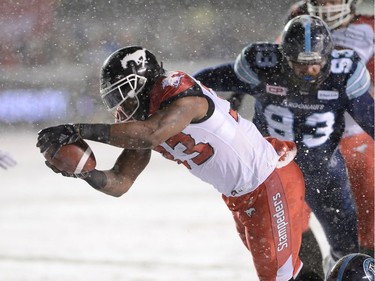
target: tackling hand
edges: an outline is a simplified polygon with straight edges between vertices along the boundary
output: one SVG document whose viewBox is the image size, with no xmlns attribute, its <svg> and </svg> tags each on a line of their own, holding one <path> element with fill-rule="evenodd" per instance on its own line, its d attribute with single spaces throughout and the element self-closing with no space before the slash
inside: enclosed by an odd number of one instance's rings
<svg viewBox="0 0 375 281">
<path fill-rule="evenodd" d="M 290 141 L 283 141 L 276 138 L 270 137 L 265 137 L 266 140 L 271 143 L 271 144 L 274 148 L 280 157 L 278 162 L 276 166 L 277 168 L 281 168 L 289 164 L 295 157 L 297 153 L 297 149 L 295 143 Z"/>
<path fill-rule="evenodd" d="M 64 124 L 53 127 L 49 127 L 42 130 L 38 132 L 38 137 L 36 146 L 40 148 L 40 152 L 43 153 L 51 147 L 55 150 L 51 152 L 52 157 L 54 157 L 60 148 L 65 145 L 76 142 L 81 138 L 79 130 L 79 124 Z"/>
</svg>

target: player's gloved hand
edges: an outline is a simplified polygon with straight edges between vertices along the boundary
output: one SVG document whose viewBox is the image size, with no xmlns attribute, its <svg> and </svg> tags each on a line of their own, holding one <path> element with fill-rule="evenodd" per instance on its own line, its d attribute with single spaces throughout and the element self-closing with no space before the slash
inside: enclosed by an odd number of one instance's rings
<svg viewBox="0 0 375 281">
<path fill-rule="evenodd" d="M 46 166 L 50 168 L 54 172 L 62 175 L 66 177 L 68 177 L 84 179 L 89 175 L 89 172 L 85 172 L 77 174 L 65 172 L 65 171 L 60 170 L 51 164 L 47 161 L 45 161 Z"/>
<path fill-rule="evenodd" d="M 9 169 L 7 168 L 12 167 L 16 165 L 17 163 L 8 153 L 1 151 L 0 152 L 0 167 L 4 169 Z"/>
<path fill-rule="evenodd" d="M 50 152 L 53 158 L 59 149 L 64 145 L 70 144 L 75 142 L 81 138 L 79 128 L 80 128 L 79 124 L 64 124 L 60 125 L 46 128 L 38 132 L 38 137 L 36 146 L 40 148 L 40 152 L 43 153 L 51 147 L 55 150 Z"/>
<path fill-rule="evenodd" d="M 274 148 L 280 157 L 276 167 L 281 168 L 289 164 L 295 157 L 297 153 L 297 149 L 295 143 L 290 141 L 283 141 L 276 138 L 270 137 L 265 137 L 266 140 L 271 143 Z"/>
</svg>

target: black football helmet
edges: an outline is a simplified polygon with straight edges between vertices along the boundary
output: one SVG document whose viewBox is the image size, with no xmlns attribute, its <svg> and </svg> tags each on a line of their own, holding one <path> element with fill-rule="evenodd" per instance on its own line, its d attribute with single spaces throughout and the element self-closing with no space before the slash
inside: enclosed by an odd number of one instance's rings
<svg viewBox="0 0 375 281">
<path fill-rule="evenodd" d="M 309 14 L 313 16 L 317 16 L 323 19 L 327 24 L 331 30 L 339 27 L 343 24 L 347 22 L 355 12 L 356 8 L 357 0 L 341 0 L 341 4 L 332 4 L 326 5 L 327 0 L 307 0 L 307 9 Z"/>
<path fill-rule="evenodd" d="M 100 92 L 102 100 L 109 110 L 113 109 L 120 106 L 122 112 L 127 118 L 122 121 L 127 121 L 131 118 L 137 120 L 143 120 L 148 118 L 150 98 L 149 94 L 152 87 L 156 81 L 165 71 L 157 61 L 154 55 L 143 47 L 135 46 L 129 46 L 120 49 L 111 54 L 105 61 L 101 69 L 100 84 Z"/>
<path fill-rule="evenodd" d="M 289 67 L 293 69 L 293 63 L 300 64 L 320 64 L 321 68 L 320 72 L 316 77 L 312 77 L 309 75 L 298 76 L 294 74 L 292 77 L 294 81 L 299 87 L 303 91 L 307 92 L 311 89 L 318 86 L 328 77 L 330 70 L 330 59 L 333 48 L 333 40 L 328 26 L 318 17 L 307 15 L 303 15 L 294 18 L 288 22 L 284 28 L 282 35 L 282 39 L 280 47 L 282 53 L 288 63 Z"/>
<path fill-rule="evenodd" d="M 374 258 L 364 254 L 358 253 L 354 253 L 345 256 L 338 260 L 328 274 L 326 281 L 375 281 L 375 276 L 374 278 L 375 271 Z"/>
</svg>

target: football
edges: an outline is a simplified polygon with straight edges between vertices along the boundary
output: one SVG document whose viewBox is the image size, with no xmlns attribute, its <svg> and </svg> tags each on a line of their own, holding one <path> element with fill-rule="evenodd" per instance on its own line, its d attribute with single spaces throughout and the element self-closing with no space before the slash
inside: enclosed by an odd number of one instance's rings
<svg viewBox="0 0 375 281">
<path fill-rule="evenodd" d="M 46 151 L 43 154 L 45 158 L 50 164 L 54 166 L 61 171 L 64 171 L 73 174 L 79 174 L 93 170 L 96 166 L 96 159 L 94 154 L 88 144 L 88 143 L 81 139 L 74 143 L 62 146 L 58 151 L 56 155 L 52 158 L 53 149 L 50 148 Z"/>
</svg>

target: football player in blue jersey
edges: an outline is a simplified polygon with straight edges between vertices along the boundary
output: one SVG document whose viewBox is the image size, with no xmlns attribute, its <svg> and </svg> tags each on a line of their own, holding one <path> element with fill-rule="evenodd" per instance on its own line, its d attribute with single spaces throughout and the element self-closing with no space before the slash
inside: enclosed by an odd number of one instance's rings
<svg viewBox="0 0 375 281">
<path fill-rule="evenodd" d="M 248 45 L 243 49 L 234 62 L 204 69 L 194 75 L 203 84 L 218 91 L 240 92 L 251 95 L 256 99 L 253 120 L 262 134 L 296 142 L 298 150 L 296 160 L 304 173 L 306 185 L 306 200 L 322 226 L 330 246 L 330 251 L 333 261 L 359 250 L 356 215 L 356 208 L 352 195 L 344 160 L 338 148 L 344 129 L 344 113 L 348 112 L 369 135 L 373 136 L 374 124 L 374 101 L 369 93 L 370 77 L 365 65 L 353 50 L 333 50 L 332 36 L 327 25 L 318 17 L 303 15 L 295 18 L 288 22 L 283 31 L 281 44 L 261 42 Z M 320 280 L 308 277 L 302 280 Z M 359 170 L 358 176 L 362 176 Z"/>
</svg>

